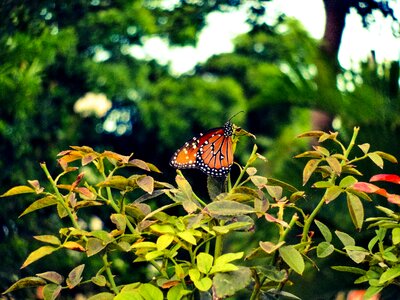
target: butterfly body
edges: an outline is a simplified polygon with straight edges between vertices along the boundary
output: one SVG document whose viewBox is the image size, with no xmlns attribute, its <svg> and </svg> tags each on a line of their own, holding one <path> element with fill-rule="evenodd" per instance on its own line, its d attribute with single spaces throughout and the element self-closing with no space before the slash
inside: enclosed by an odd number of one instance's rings
<svg viewBox="0 0 400 300">
<path fill-rule="evenodd" d="M 185 169 L 194 168 L 199 169 L 203 172 L 213 177 L 226 177 L 229 172 L 233 162 L 232 140 L 233 128 L 232 123 L 229 121 L 222 127 L 212 129 L 203 134 L 193 138 L 185 143 L 181 148 L 177 150 L 171 159 L 170 164 L 173 167 L 179 169 Z"/>
</svg>

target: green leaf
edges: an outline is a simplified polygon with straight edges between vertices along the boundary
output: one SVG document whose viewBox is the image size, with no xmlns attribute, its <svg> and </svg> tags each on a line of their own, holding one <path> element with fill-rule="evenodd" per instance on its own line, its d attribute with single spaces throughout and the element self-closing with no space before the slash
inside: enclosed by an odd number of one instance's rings
<svg viewBox="0 0 400 300">
<path fill-rule="evenodd" d="M 325 202 L 325 203 L 329 204 L 328 203 L 336 199 L 343 191 L 343 190 L 341 187 L 337 186 L 330 186 L 326 191 L 323 197 Z"/>
<path fill-rule="evenodd" d="M 276 269 L 278 268 L 274 266 L 270 266 L 266 265 L 267 266 L 260 267 L 256 267 L 257 271 L 266 277 L 270 280 L 276 282 L 282 282 L 288 278 L 287 274 L 288 275 L 286 270 L 282 270 Z"/>
<path fill-rule="evenodd" d="M 317 220 L 314 221 L 317 226 L 322 234 L 326 242 L 330 243 L 332 240 L 332 235 L 328 227 L 329 226 L 327 226 L 321 222 Z"/>
<path fill-rule="evenodd" d="M 375 245 L 379 240 L 379 238 L 380 237 L 376 236 L 374 237 L 369 241 L 368 245 L 368 249 L 371 253 L 372 251 L 372 250 Z"/>
<path fill-rule="evenodd" d="M 91 281 L 98 286 L 100 286 L 101 287 L 106 285 L 107 284 L 107 280 L 106 280 L 105 276 L 99 274 L 97 275 L 96 276 L 91 278 Z"/>
<path fill-rule="evenodd" d="M 346 192 L 347 198 L 347 204 L 348 208 L 352 221 L 354 225 L 357 230 L 361 230 L 364 220 L 364 208 L 361 201 L 358 196 L 357 196 L 352 193 Z"/>
<path fill-rule="evenodd" d="M 156 249 L 157 248 L 157 244 L 153 242 L 139 242 L 134 244 L 130 247 L 134 249 L 137 248 L 152 248 Z"/>
<path fill-rule="evenodd" d="M 96 294 L 87 299 L 88 300 L 113 300 L 115 296 L 114 294 L 106 292 L 101 292 L 103 293 Z"/>
<path fill-rule="evenodd" d="M 195 286 L 195 287 L 201 291 L 208 291 L 212 286 L 212 281 L 209 277 L 205 277 L 193 282 Z"/>
<path fill-rule="evenodd" d="M 376 152 L 372 152 L 367 154 L 370 159 L 380 168 L 383 169 L 384 163 L 384 162 L 381 156 Z"/>
<path fill-rule="evenodd" d="M 21 269 L 24 268 L 34 262 L 50 254 L 59 249 L 52 246 L 43 246 L 32 252 L 29 255 L 21 267 Z"/>
<path fill-rule="evenodd" d="M 317 255 L 319 258 L 323 258 L 328 256 L 333 253 L 334 249 L 334 246 L 331 244 L 325 241 L 318 244 L 317 249 Z"/>
<path fill-rule="evenodd" d="M 132 290 L 128 291 L 122 291 L 117 295 L 112 299 L 114 300 L 146 300 L 148 299 L 144 299 L 140 294 L 138 290 Z"/>
<path fill-rule="evenodd" d="M 235 253 L 227 253 L 220 256 L 216 258 L 214 265 L 220 265 L 228 263 L 232 261 L 237 260 L 242 258 L 244 254 L 244 252 L 239 252 Z"/>
<path fill-rule="evenodd" d="M 179 300 L 183 297 L 193 292 L 189 290 L 186 290 L 184 286 L 181 284 L 179 284 L 170 288 L 167 294 L 167 300 Z"/>
<path fill-rule="evenodd" d="M 288 265 L 291 268 L 297 273 L 300 275 L 303 273 L 305 266 L 304 260 L 299 251 L 294 248 L 293 246 L 289 245 L 287 246 L 283 246 L 279 248 L 279 253 L 282 258 Z"/>
<path fill-rule="evenodd" d="M 235 265 L 230 263 L 228 263 L 224 264 L 214 265 L 211 269 L 209 273 L 210 274 L 212 274 L 222 272 L 229 272 L 238 270 L 238 266 Z"/>
<path fill-rule="evenodd" d="M 364 261 L 366 256 L 370 253 L 365 249 L 361 247 L 357 246 L 353 246 L 349 245 L 350 246 L 346 246 L 345 249 L 347 253 L 352 260 L 357 263 L 360 263 Z"/>
<path fill-rule="evenodd" d="M 333 184 L 333 183 L 329 181 L 317 181 L 319 182 L 315 182 L 312 186 L 314 188 L 328 188 L 334 185 Z"/>
<path fill-rule="evenodd" d="M 400 228 L 397 227 L 392 230 L 392 239 L 393 245 L 396 245 L 400 243 Z"/>
<path fill-rule="evenodd" d="M 81 276 L 86 265 L 82 264 L 73 269 L 69 274 L 67 279 L 66 280 L 67 286 L 71 289 L 78 285 L 81 281 L 82 280 L 82 276 Z"/>
<path fill-rule="evenodd" d="M 19 289 L 26 288 L 42 286 L 44 286 L 46 283 L 47 282 L 43 279 L 39 277 L 26 277 L 19 280 L 9 287 L 7 290 L 2 293 L 4 294 L 9 293 Z"/>
<path fill-rule="evenodd" d="M 242 230 L 247 230 L 253 226 L 254 226 L 254 222 L 235 222 L 226 225 L 220 226 L 213 226 L 212 229 L 213 230 L 217 232 L 217 233 L 224 234 L 228 233 L 229 231 Z"/>
<path fill-rule="evenodd" d="M 213 278 L 213 284 L 217 297 L 222 299 L 235 294 L 239 291 L 245 288 L 250 284 L 251 280 L 251 269 L 244 267 L 240 267 L 238 270 L 227 273 L 217 273 Z"/>
<path fill-rule="evenodd" d="M 150 229 L 155 232 L 161 234 L 170 234 L 174 235 L 176 233 L 174 228 L 172 225 L 168 224 L 155 224 L 150 226 Z"/>
<path fill-rule="evenodd" d="M 32 188 L 28 186 L 17 186 L 10 189 L 1 195 L 0 196 L 1 197 L 7 197 L 21 194 L 30 193 L 35 193 L 35 190 Z"/>
<path fill-rule="evenodd" d="M 307 183 L 311 176 L 314 172 L 318 166 L 321 161 L 320 159 L 310 159 L 305 166 L 303 170 L 303 186 Z"/>
<path fill-rule="evenodd" d="M 351 273 L 356 274 L 365 275 L 366 273 L 366 271 L 362 269 L 354 267 L 344 266 L 332 266 L 331 268 L 338 271 Z"/>
<path fill-rule="evenodd" d="M 354 246 L 355 244 L 355 240 L 351 236 L 346 233 L 336 230 L 335 233 L 338 237 L 342 243 L 345 247 L 348 246 Z"/>
<path fill-rule="evenodd" d="M 147 261 L 151 261 L 163 255 L 164 255 L 164 251 L 155 250 L 155 251 L 148 252 L 145 256 L 145 258 Z"/>
<path fill-rule="evenodd" d="M 197 267 L 200 272 L 204 274 L 208 274 L 210 271 L 213 265 L 214 258 L 210 254 L 202 252 L 203 253 L 199 253 L 196 258 L 197 260 Z"/>
<path fill-rule="evenodd" d="M 177 233 L 178 236 L 185 241 L 193 245 L 196 245 L 197 243 L 196 239 L 193 234 L 191 230 L 187 230 L 182 232 Z"/>
<path fill-rule="evenodd" d="M 172 242 L 174 240 L 174 236 L 169 234 L 166 234 L 162 235 L 158 238 L 156 243 L 157 245 L 157 250 L 163 250 L 167 248 Z"/>
<path fill-rule="evenodd" d="M 153 285 L 148 283 L 144 283 L 143 285 L 142 283 L 138 289 L 140 294 L 144 299 L 149 300 L 163 300 L 163 294 L 161 290 L 157 287 Z"/>
<path fill-rule="evenodd" d="M 373 298 L 371 297 L 377 294 L 383 290 L 383 286 L 369 286 L 364 295 L 364 299 L 368 299 Z"/>
<path fill-rule="evenodd" d="M 52 283 L 51 283 L 44 286 L 43 291 L 44 300 L 52 300 L 56 299 L 59 295 L 62 289 L 62 288 L 60 285 Z"/>
<path fill-rule="evenodd" d="M 235 216 L 247 214 L 255 212 L 254 208 L 248 205 L 232 201 L 220 200 L 222 201 L 217 201 L 210 203 L 203 209 L 213 216 Z"/>
<path fill-rule="evenodd" d="M 58 203 L 56 198 L 55 197 L 51 195 L 52 196 L 47 196 L 43 198 L 37 200 L 28 206 L 19 216 L 20 217 L 37 210 L 50 206 L 55 205 Z"/>
<path fill-rule="evenodd" d="M 357 181 L 358 180 L 354 177 L 350 175 L 349 175 L 345 177 L 340 181 L 339 186 L 344 189 L 345 188 L 349 187 L 356 183 Z"/>
</svg>

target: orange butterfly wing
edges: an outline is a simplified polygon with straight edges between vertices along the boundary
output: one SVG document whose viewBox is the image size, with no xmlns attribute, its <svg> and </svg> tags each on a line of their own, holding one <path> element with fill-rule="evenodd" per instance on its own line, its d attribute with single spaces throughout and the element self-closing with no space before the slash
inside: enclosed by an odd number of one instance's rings
<svg viewBox="0 0 400 300">
<path fill-rule="evenodd" d="M 227 176 L 233 163 L 232 140 L 232 124 L 228 121 L 224 126 L 224 127 L 212 129 L 203 135 L 203 134 L 188 141 L 179 149 L 174 154 L 170 161 L 170 165 L 175 168 L 180 169 L 197 168 L 208 175 L 215 177 L 222 177 Z"/>
</svg>

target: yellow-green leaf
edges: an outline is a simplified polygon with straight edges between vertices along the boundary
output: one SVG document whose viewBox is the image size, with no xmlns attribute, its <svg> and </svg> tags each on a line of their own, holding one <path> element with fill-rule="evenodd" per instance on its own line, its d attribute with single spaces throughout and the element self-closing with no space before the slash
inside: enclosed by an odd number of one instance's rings
<svg viewBox="0 0 400 300">
<path fill-rule="evenodd" d="M 0 196 L 1 197 L 7 197 L 21 194 L 30 193 L 35 193 L 35 190 L 32 188 L 28 186 L 17 186 L 10 189 L 1 195 Z"/>
<path fill-rule="evenodd" d="M 326 191 L 323 197 L 325 202 L 328 203 L 336 199 L 343 191 L 341 187 L 337 186 L 330 186 Z"/>
<path fill-rule="evenodd" d="M 378 153 L 374 152 L 370 153 L 369 152 L 368 156 L 379 168 L 383 169 L 384 162 L 382 158 Z"/>
<path fill-rule="evenodd" d="M 34 236 L 35 239 L 40 241 L 46 243 L 57 245 L 60 245 L 61 243 L 61 242 L 58 237 L 51 235 L 41 235 L 39 236 Z"/>
<path fill-rule="evenodd" d="M 24 288 L 35 287 L 42 286 L 46 284 L 46 282 L 44 279 L 37 277 L 32 277 L 34 276 L 30 277 L 26 277 L 19 280 L 12 285 L 5 291 L 4 290 L 3 294 L 9 293 L 16 290 Z"/>
<path fill-rule="evenodd" d="M 303 185 L 305 185 L 308 181 L 318 166 L 321 160 L 317 159 L 310 159 L 305 166 L 303 170 Z"/>
<path fill-rule="evenodd" d="M 335 173 L 336 174 L 340 175 L 342 168 L 340 163 L 338 159 L 334 157 L 327 157 L 326 160 L 329 165 Z"/>
<path fill-rule="evenodd" d="M 174 236 L 170 234 L 163 234 L 158 238 L 156 243 L 157 245 L 157 250 L 163 250 L 167 248 L 172 242 L 174 240 Z"/>
<path fill-rule="evenodd" d="M 21 267 L 21 269 L 42 258 L 43 257 L 48 255 L 57 250 L 59 248 L 56 248 L 52 246 L 43 246 L 32 252 L 29 255 Z"/>
<path fill-rule="evenodd" d="M 22 216 L 37 210 L 42 208 L 57 204 L 57 200 L 54 196 L 50 195 L 52 196 L 47 196 L 43 198 L 37 200 L 31 204 L 21 213 L 19 217 L 23 217 Z"/>
<path fill-rule="evenodd" d="M 360 230 L 363 224 L 364 218 L 364 209 L 361 201 L 358 196 L 352 193 L 346 193 L 347 195 L 347 203 L 350 215 L 353 223 L 357 230 Z"/>
</svg>

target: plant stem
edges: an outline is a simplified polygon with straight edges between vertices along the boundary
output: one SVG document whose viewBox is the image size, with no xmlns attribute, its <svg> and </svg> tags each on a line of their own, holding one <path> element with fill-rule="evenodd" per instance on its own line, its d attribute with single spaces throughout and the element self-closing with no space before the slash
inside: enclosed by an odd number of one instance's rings
<svg viewBox="0 0 400 300">
<path fill-rule="evenodd" d="M 65 200 L 59 191 L 56 183 L 49 172 L 45 163 L 41 163 L 40 165 L 47 177 L 47 178 L 51 184 L 54 191 L 56 195 L 56 197 L 58 201 L 63 207 L 66 210 L 69 217 L 73 225 L 76 229 L 80 229 L 80 227 L 76 219 L 68 206 L 65 201 Z"/>
<path fill-rule="evenodd" d="M 257 147 L 253 147 L 253 150 L 251 154 L 250 153 L 250 157 L 243 169 L 239 175 L 234 185 L 231 190 L 235 189 L 239 184 L 241 180 L 246 172 L 246 171 L 250 166 L 254 159 L 251 159 L 255 156 L 257 149 Z"/>
<path fill-rule="evenodd" d="M 219 257 L 222 253 L 223 249 L 223 235 L 219 234 L 218 233 L 215 240 L 214 255 L 214 260 Z M 219 225 L 223 226 L 225 221 L 221 220 Z"/>
<path fill-rule="evenodd" d="M 325 200 L 323 196 L 322 198 L 318 204 L 314 209 L 310 215 L 305 221 L 303 230 L 301 242 L 306 242 L 307 240 L 309 230 L 312 223 L 314 219 L 324 204 Z M 359 131 L 359 127 L 354 127 L 353 134 L 353 135 L 350 142 L 348 147 L 347 148 L 344 153 L 345 158 L 347 159 L 351 151 L 355 144 L 356 139 Z M 337 177 L 337 175 L 333 174 L 329 180 L 333 183 L 334 183 Z M 342 160 L 341 165 L 343 166 L 346 162 L 346 160 Z"/>
<path fill-rule="evenodd" d="M 350 142 L 348 147 L 344 153 L 344 155 L 346 158 L 347 159 L 351 151 L 355 144 L 356 139 L 358 135 L 360 127 L 354 127 L 353 131 L 353 135 Z M 342 164 L 343 166 L 346 163 L 343 159 Z"/>
<path fill-rule="evenodd" d="M 111 271 L 110 264 L 108 261 L 107 253 L 105 253 L 102 258 L 103 260 L 104 265 L 107 277 L 109 282 L 111 286 L 111 290 L 117 295 L 119 291 L 115 283 L 113 275 Z"/>
</svg>

